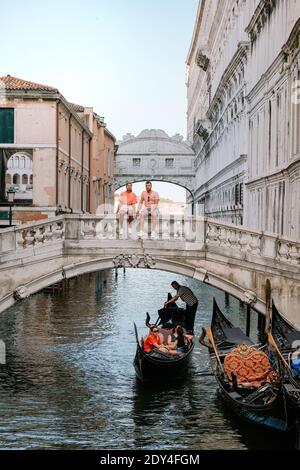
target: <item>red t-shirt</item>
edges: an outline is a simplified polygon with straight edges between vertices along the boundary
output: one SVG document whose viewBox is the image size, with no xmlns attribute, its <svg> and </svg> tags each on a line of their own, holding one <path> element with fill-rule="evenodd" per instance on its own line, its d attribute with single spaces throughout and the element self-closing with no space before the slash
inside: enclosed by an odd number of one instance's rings
<svg viewBox="0 0 300 470">
<path fill-rule="evenodd" d="M 136 193 L 126 191 L 121 193 L 119 200 L 122 205 L 128 205 L 128 206 L 136 204 L 138 202 L 137 200 Z"/>
<path fill-rule="evenodd" d="M 148 336 L 145 340 L 144 343 L 144 350 L 146 353 L 150 353 L 157 345 L 161 345 L 162 344 L 160 336 L 152 332 Z"/>
</svg>

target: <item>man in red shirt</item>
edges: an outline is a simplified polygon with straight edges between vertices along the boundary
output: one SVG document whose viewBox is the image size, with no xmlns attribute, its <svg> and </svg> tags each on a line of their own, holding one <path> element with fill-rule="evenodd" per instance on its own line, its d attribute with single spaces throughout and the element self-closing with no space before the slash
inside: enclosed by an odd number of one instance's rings
<svg viewBox="0 0 300 470">
<path fill-rule="evenodd" d="M 159 213 L 158 206 L 159 200 L 159 196 L 157 192 L 152 190 L 152 183 L 149 181 L 145 182 L 146 190 L 142 192 L 137 212 L 140 213 L 140 228 L 139 237 L 141 238 L 145 236 L 144 231 L 144 221 L 145 217 L 151 216 L 151 238 L 155 239 L 159 238 L 155 230 L 156 229 L 157 221 Z M 141 211 L 141 209 L 144 204 L 144 207 Z"/>
<path fill-rule="evenodd" d="M 150 326 L 150 332 L 146 339 L 144 341 L 143 347 L 145 352 L 148 353 L 152 352 L 155 348 L 164 353 L 168 353 L 168 347 L 164 345 L 163 344 L 161 339 L 158 333 L 158 329 L 155 325 L 151 325 L 153 326 Z"/>
<path fill-rule="evenodd" d="M 124 229 L 124 219 L 125 215 L 128 216 L 128 223 L 130 224 L 134 218 L 136 213 L 135 206 L 138 203 L 136 194 L 132 190 L 132 183 L 128 182 L 126 185 L 126 191 L 122 192 L 119 199 L 119 202 L 116 214 L 119 214 L 119 235 L 123 237 Z M 130 228 L 128 231 L 130 232 Z"/>
</svg>

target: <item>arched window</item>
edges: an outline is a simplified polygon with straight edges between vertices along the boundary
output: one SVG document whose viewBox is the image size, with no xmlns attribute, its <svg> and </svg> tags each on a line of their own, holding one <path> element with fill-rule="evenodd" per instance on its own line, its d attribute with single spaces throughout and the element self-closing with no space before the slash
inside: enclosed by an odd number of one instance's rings
<svg viewBox="0 0 300 470">
<path fill-rule="evenodd" d="M 33 176 L 31 173 L 30 178 L 30 184 L 33 184 Z"/>
<path fill-rule="evenodd" d="M 28 184 L 28 175 L 27 174 L 23 174 L 22 177 L 22 184 Z"/>
<path fill-rule="evenodd" d="M 20 159 L 20 168 L 23 168 L 21 169 L 25 168 L 25 156 L 21 156 Z"/>
<path fill-rule="evenodd" d="M 19 184 L 20 182 L 20 175 L 16 174 L 14 174 L 13 177 L 13 184 Z"/>
</svg>

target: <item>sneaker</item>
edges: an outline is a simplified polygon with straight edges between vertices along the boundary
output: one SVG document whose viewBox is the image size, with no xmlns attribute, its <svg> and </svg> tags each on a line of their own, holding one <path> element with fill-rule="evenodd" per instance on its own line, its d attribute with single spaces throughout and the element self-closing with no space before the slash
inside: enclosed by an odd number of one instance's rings
<svg viewBox="0 0 300 470">
<path fill-rule="evenodd" d="M 138 237 L 139 239 L 143 239 L 146 238 L 146 234 L 142 231 L 138 232 Z"/>
<path fill-rule="evenodd" d="M 157 240 L 158 238 L 158 234 L 156 232 L 152 232 L 151 235 L 151 239 L 153 240 Z"/>
</svg>

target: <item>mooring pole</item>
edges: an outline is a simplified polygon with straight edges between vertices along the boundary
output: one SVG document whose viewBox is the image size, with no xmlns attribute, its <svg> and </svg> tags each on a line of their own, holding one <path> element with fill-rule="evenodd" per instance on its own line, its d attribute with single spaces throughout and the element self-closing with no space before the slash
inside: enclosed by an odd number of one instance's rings
<svg viewBox="0 0 300 470">
<path fill-rule="evenodd" d="M 251 314 L 251 309 L 250 305 L 247 305 L 247 309 L 246 324 L 246 335 L 248 338 L 250 334 L 250 330 Z"/>
<path fill-rule="evenodd" d="M 269 330 L 271 318 L 271 284 L 269 279 L 267 279 L 266 282 L 265 292 L 266 298 L 266 307 L 265 326 L 265 333 L 267 334 Z"/>
</svg>

